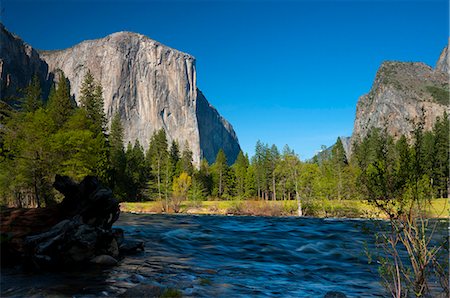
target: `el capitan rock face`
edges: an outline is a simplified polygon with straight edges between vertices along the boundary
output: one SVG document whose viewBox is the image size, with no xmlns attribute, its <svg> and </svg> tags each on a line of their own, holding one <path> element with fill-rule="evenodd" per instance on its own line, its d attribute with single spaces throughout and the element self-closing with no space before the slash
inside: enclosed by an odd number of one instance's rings
<svg viewBox="0 0 450 298">
<path fill-rule="evenodd" d="M 48 68 L 46 63 L 39 58 L 39 54 L 31 46 L 27 44 L 18 37 L 7 31 L 1 22 L 0 25 L 0 99 L 15 98 L 22 88 L 26 87 L 34 74 L 38 74 L 42 79 L 47 76 Z"/>
<path fill-rule="evenodd" d="M 154 131 L 164 128 L 169 142 L 176 139 L 182 148 L 186 142 L 192 151 L 194 163 L 198 165 L 202 157 L 206 157 L 209 162 L 213 162 L 219 149 L 223 148 L 230 162 L 234 162 L 240 149 L 237 137 L 231 125 L 218 114 L 198 91 L 196 83 L 195 57 L 165 46 L 143 35 L 129 32 L 119 32 L 97 40 L 88 40 L 64 50 L 50 51 L 39 51 L 38 58 L 47 68 L 47 80 L 51 80 L 58 69 L 62 70 L 70 82 L 72 95 L 78 100 L 82 81 L 86 72 L 90 70 L 94 77 L 103 86 L 104 108 L 109 123 L 115 113 L 119 113 L 124 127 L 125 143 L 138 140 L 147 150 L 150 138 Z M 20 57 L 12 60 L 17 64 Z M 1 59 L 6 53 L 2 53 Z"/>
<path fill-rule="evenodd" d="M 412 132 L 419 121 L 424 120 L 424 130 L 431 130 L 438 117 L 442 117 L 445 112 L 449 113 L 449 83 L 448 64 L 444 63 L 449 52 L 446 46 L 435 69 L 423 63 L 399 62 L 384 62 L 377 72 L 375 80 L 369 93 L 360 97 L 358 101 L 352 139 L 352 143 L 359 138 L 364 137 L 372 127 L 386 128 L 388 133 L 396 138 L 405 134 L 408 138 L 412 138 Z"/>
</svg>

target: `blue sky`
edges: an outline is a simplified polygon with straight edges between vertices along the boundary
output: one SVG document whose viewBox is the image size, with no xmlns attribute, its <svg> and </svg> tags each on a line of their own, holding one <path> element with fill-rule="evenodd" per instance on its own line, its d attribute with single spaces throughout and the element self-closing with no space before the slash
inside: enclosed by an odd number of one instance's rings
<svg viewBox="0 0 450 298">
<path fill-rule="evenodd" d="M 331 145 L 340 135 L 351 136 L 358 97 L 369 91 L 379 65 L 383 60 L 421 61 L 433 66 L 448 40 L 448 1 L 401 1 L 340 0 L 318 1 L 262 1 L 252 0 L 230 1 L 143 1 L 77 1 L 73 0 L 45 1 L 2 0 L 2 21 L 7 28 L 38 49 L 59 49 L 69 47 L 86 39 L 100 38 L 117 31 L 132 31 L 144 34 L 169 46 L 194 55 L 197 59 L 197 74 L 198 86 L 222 115 L 232 123 L 244 151 L 252 155 L 257 140 L 276 145 L 281 149 L 286 143 L 304 159 L 312 157 L 324 145 Z"/>
</svg>

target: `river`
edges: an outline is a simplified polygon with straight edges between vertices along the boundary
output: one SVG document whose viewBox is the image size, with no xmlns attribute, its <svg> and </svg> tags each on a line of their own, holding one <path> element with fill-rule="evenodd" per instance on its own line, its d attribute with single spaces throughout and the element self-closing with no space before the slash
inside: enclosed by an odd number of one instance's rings
<svg viewBox="0 0 450 298">
<path fill-rule="evenodd" d="M 126 257 L 115 267 L 107 269 L 90 269 L 82 272 L 42 273 L 26 273 L 13 269 L 2 270 L 1 297 L 46 296 L 63 296 L 82 297 L 115 296 L 137 285 L 151 285 L 179 289 L 185 297 L 322 297 L 329 291 L 343 292 L 348 297 L 383 297 L 388 295 L 380 284 L 376 261 L 369 263 L 364 248 L 374 252 L 373 230 L 381 223 L 363 220 L 278 217 L 160 215 L 144 215 L 122 214 L 115 226 L 125 229 L 125 236 L 144 240 L 146 244 L 145 252 Z M 442 232 L 447 229 L 444 222 Z"/>
</svg>

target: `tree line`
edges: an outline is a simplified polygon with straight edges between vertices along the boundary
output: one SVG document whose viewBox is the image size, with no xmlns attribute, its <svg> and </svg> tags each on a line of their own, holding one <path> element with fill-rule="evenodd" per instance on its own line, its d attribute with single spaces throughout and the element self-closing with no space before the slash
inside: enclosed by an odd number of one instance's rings
<svg viewBox="0 0 450 298">
<path fill-rule="evenodd" d="M 250 158 L 241 151 L 231 166 L 223 150 L 219 150 L 214 163 L 210 164 L 203 159 L 199 165 L 193 165 L 192 152 L 187 144 L 180 144 L 175 140 L 169 143 L 164 130 L 158 130 L 151 136 L 147 151 L 137 140 L 124 146 L 124 132 L 119 113 L 113 116 L 109 130 L 103 108 L 102 88 L 89 71 L 85 75 L 80 92 L 79 107 L 71 96 L 69 82 L 62 72 L 59 73 L 58 83 L 52 87 L 48 98 L 44 98 L 37 75 L 23 91 L 20 108 L 15 110 L 1 106 L 0 149 L 0 196 L 4 204 L 26 205 L 31 202 L 37 206 L 44 206 L 58 200 L 58 196 L 51 187 L 55 174 L 67 175 L 78 181 L 87 175 L 95 175 L 105 184 L 112 188 L 117 198 L 124 201 L 161 200 L 165 210 L 178 210 L 181 201 L 187 199 L 198 202 L 207 199 L 297 200 L 300 213 L 301 203 L 321 199 L 337 200 L 366 198 L 368 190 L 374 188 L 369 184 L 374 182 L 370 173 L 384 166 L 390 168 L 384 170 L 398 180 L 389 182 L 390 191 L 405 192 L 412 176 L 419 176 L 427 183 L 433 197 L 448 197 L 449 127 L 447 114 L 438 119 L 432 130 L 425 132 L 421 123 L 414 135 L 416 139 L 408 141 L 404 136 L 395 140 L 382 130 L 373 128 L 365 137 L 354 144 L 351 159 L 347 156 L 340 138 L 332 148 L 323 152 L 311 160 L 303 161 L 287 144 L 281 151 L 274 145 L 269 145 L 260 141 L 256 143 L 254 155 Z M 379 162 L 381 156 L 389 158 L 389 162 Z"/>
</svg>

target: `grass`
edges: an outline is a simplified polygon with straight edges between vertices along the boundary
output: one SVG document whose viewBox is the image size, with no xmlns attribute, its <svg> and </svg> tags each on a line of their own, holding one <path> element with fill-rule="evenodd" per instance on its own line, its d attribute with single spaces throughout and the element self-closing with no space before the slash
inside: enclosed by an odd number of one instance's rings
<svg viewBox="0 0 450 298">
<path fill-rule="evenodd" d="M 228 201 L 204 201 L 196 205 L 189 201 L 182 202 L 180 212 L 186 214 L 208 214 L 225 215 L 229 214 L 238 215 L 271 216 L 295 216 L 297 213 L 297 202 L 292 200 L 290 201 L 271 201 L 249 200 L 230 200 Z M 358 200 L 333 200 L 321 199 L 302 202 L 303 209 L 305 216 L 324 217 L 372 218 L 383 218 L 383 213 L 375 207 L 365 202 Z M 124 202 L 120 204 L 121 212 L 146 213 L 162 213 L 162 202 L 151 201 L 149 202 Z M 427 213 L 430 218 L 444 218 L 449 216 L 449 206 L 448 199 L 440 198 L 442 199 L 433 199 L 427 209 Z"/>
</svg>

